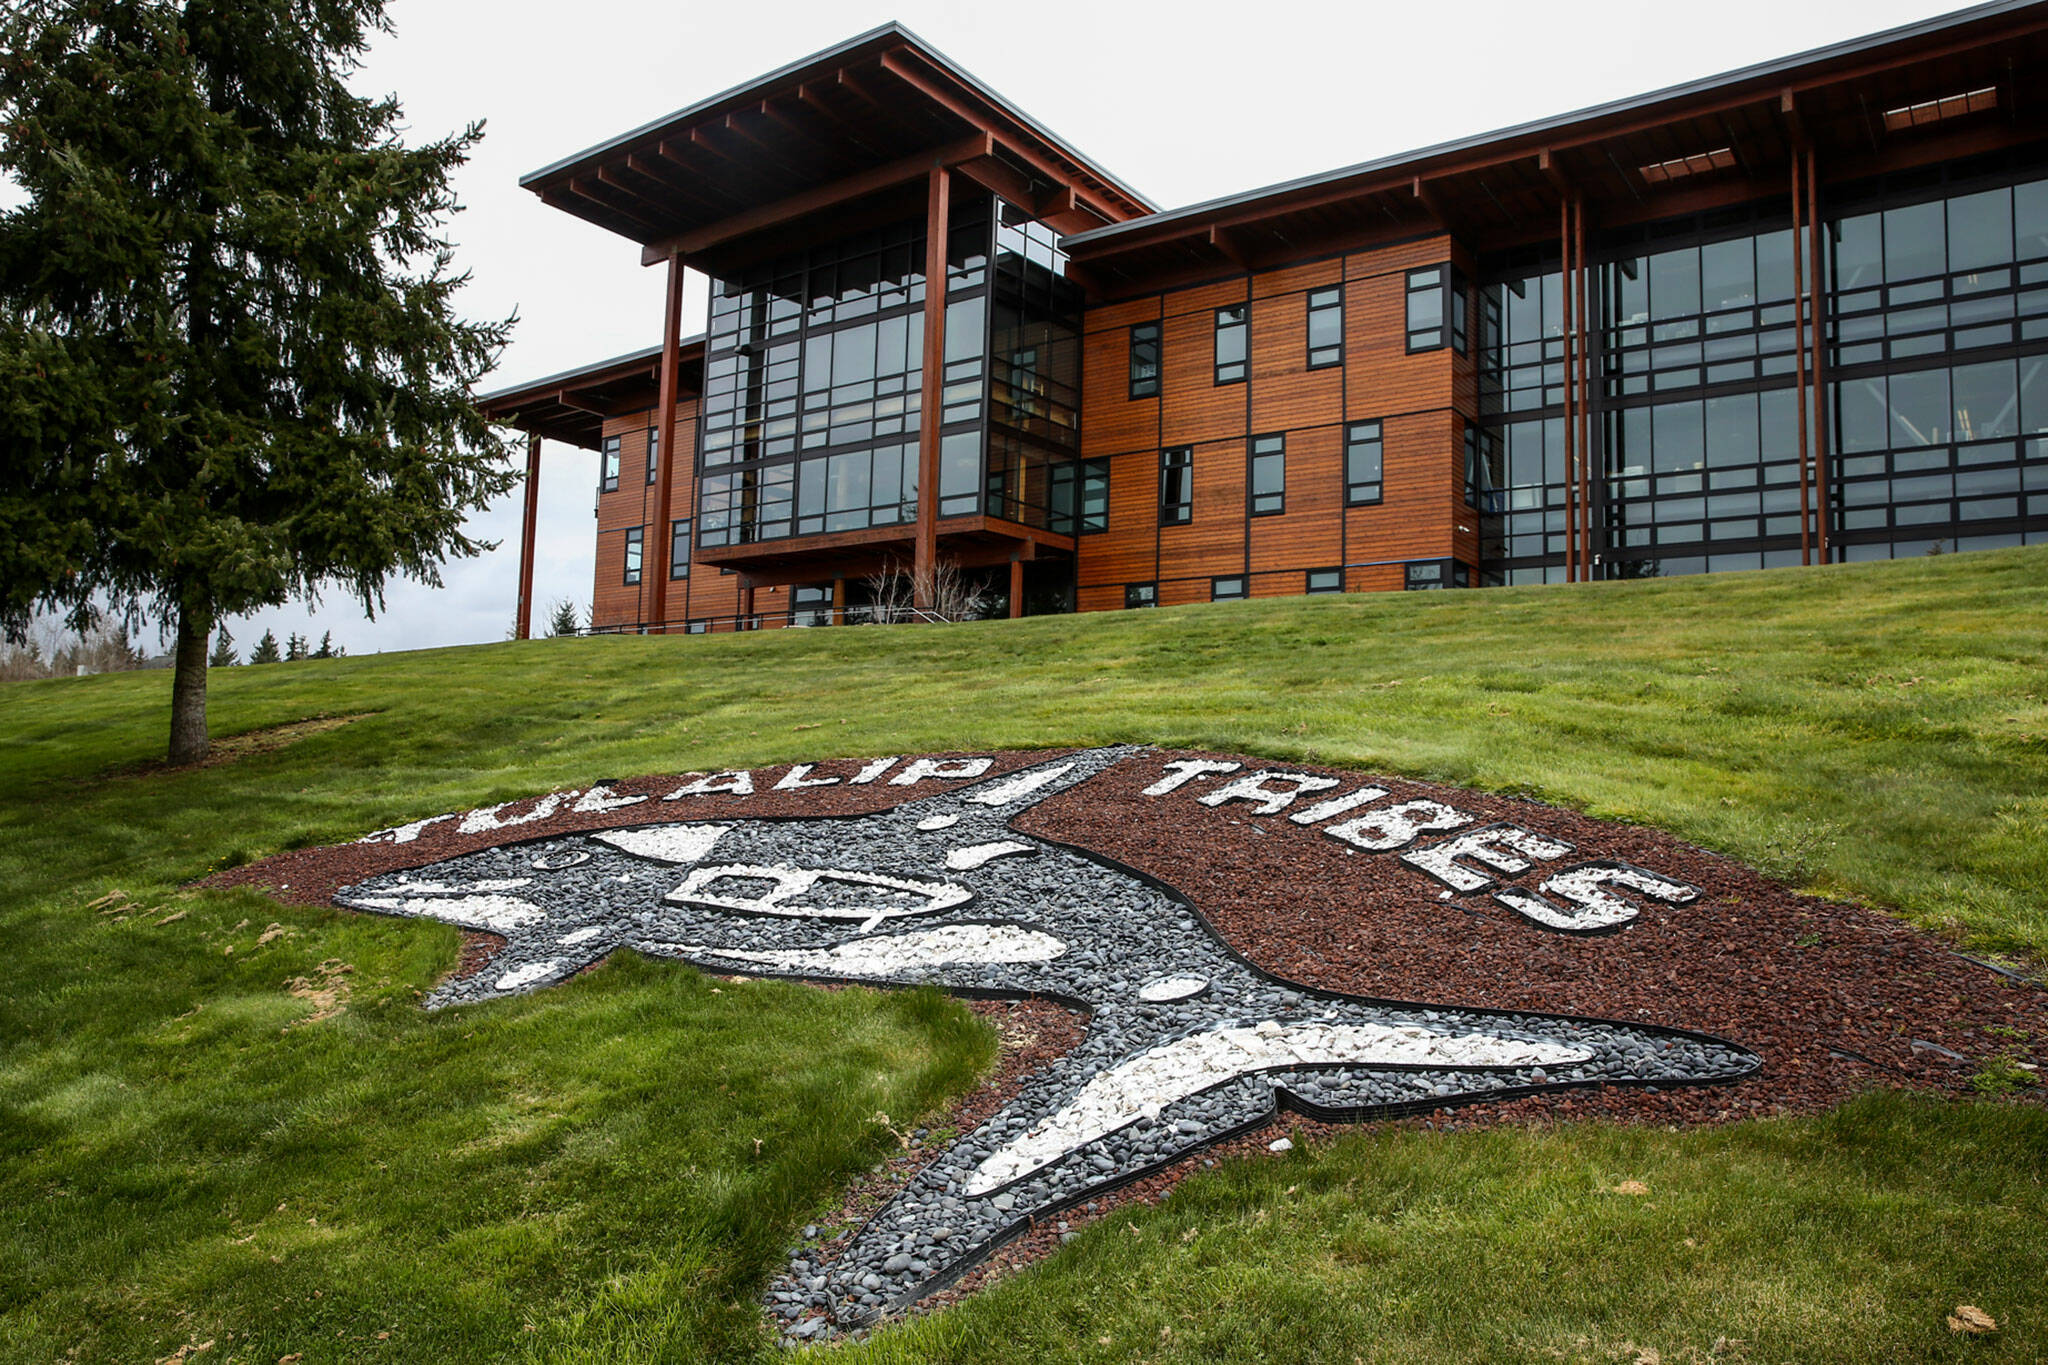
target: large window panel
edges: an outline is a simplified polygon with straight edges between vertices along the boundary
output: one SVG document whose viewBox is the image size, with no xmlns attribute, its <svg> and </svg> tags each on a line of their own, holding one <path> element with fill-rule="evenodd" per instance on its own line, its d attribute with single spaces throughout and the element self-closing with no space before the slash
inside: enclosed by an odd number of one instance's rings
<svg viewBox="0 0 2048 1365">
<path fill-rule="evenodd" d="M 1881 283 L 1884 276 L 1882 215 L 1873 213 L 1844 218 L 1831 226 L 1833 277 L 1834 289 L 1844 291 L 1867 288 Z"/>
<path fill-rule="evenodd" d="M 1883 215 L 1884 253 L 1884 278 L 1892 284 L 1946 272 L 1945 217 L 1943 203 L 1935 201 L 1886 210 Z"/>
<path fill-rule="evenodd" d="M 1947 203 L 1947 270 L 1954 272 L 1976 271 L 2010 264 L 2014 256 L 2010 189 L 2000 189 L 1952 198 Z"/>
<path fill-rule="evenodd" d="M 1704 464 L 1703 412 L 1699 403 L 1675 403 L 1657 406 L 1653 411 L 1653 469 L 1659 474 L 1699 470 Z"/>
<path fill-rule="evenodd" d="M 1755 244 L 1750 237 L 1709 244 L 1701 248 L 1701 301 L 1703 309 L 1708 312 L 1751 305 L 1756 302 Z"/>
<path fill-rule="evenodd" d="M 1947 442 L 1950 427 L 1949 374 L 1944 369 L 1893 374 L 1889 379 L 1889 443 L 1894 447 L 1939 445 Z"/>
<path fill-rule="evenodd" d="M 1760 457 L 1757 402 L 1755 393 L 1706 399 L 1704 416 L 1707 463 L 1716 469 L 1756 464 Z"/>
<path fill-rule="evenodd" d="M 1699 312 L 1701 300 L 1698 248 L 1688 247 L 1652 255 L 1648 260 L 1652 320 L 1661 320 L 1689 317 Z"/>
<path fill-rule="evenodd" d="M 2018 434 L 2019 426 L 2015 363 L 2009 360 L 1956 367 L 1952 373 L 1953 432 L 1955 441 L 1964 442 L 2009 438 Z"/>
</svg>

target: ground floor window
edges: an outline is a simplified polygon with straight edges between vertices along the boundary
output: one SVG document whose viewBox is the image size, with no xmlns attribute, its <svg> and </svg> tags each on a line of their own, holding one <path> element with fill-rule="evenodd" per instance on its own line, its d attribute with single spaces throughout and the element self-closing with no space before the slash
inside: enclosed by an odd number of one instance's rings
<svg viewBox="0 0 2048 1365">
<path fill-rule="evenodd" d="M 1211 579 L 1211 601 L 1239 600 L 1247 596 L 1245 576 L 1218 576 Z"/>
<path fill-rule="evenodd" d="M 1127 609 L 1157 607 L 1158 603 L 1156 583 L 1126 584 L 1124 592 L 1124 605 Z"/>
<path fill-rule="evenodd" d="M 1305 580 L 1305 592 L 1312 594 L 1321 593 L 1338 593 L 1343 591 L 1343 574 L 1340 568 L 1308 569 Z"/>
<path fill-rule="evenodd" d="M 640 583 L 642 574 L 644 529 L 636 527 L 625 531 L 623 583 L 627 585 L 636 585 Z"/>
<path fill-rule="evenodd" d="M 792 589 L 791 598 L 790 624 L 794 626 L 824 626 L 832 623 L 833 585 L 828 584 L 798 585 Z"/>
</svg>

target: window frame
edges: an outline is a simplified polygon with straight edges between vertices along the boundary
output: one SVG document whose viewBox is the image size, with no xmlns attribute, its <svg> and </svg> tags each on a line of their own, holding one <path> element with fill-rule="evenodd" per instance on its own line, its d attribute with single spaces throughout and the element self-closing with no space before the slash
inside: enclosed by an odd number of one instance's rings
<svg viewBox="0 0 2048 1365">
<path fill-rule="evenodd" d="M 1341 566 L 1314 568 L 1304 570 L 1304 586 L 1303 591 L 1305 595 L 1340 594 L 1344 591 L 1344 572 Z M 1316 581 L 1319 575 L 1333 576 L 1335 581 L 1333 586 L 1318 587 Z"/>
<path fill-rule="evenodd" d="M 1163 324 L 1157 320 L 1132 324 L 1128 330 L 1128 399 L 1135 400 L 1160 397 L 1163 368 Z M 1147 343 L 1139 334 L 1144 331 L 1150 331 L 1149 344 L 1152 349 L 1150 375 L 1140 375 L 1140 346 Z"/>
<path fill-rule="evenodd" d="M 1160 526 L 1183 526 L 1191 524 L 1193 519 L 1194 495 L 1192 464 L 1193 446 L 1175 446 L 1161 449 L 1159 459 L 1159 491 L 1158 502 L 1159 522 Z M 1185 499 L 1171 505 L 1167 500 L 1169 471 L 1184 471 Z M 1177 458 L 1179 463 L 1171 463 Z"/>
<path fill-rule="evenodd" d="M 688 580 L 692 560 L 690 540 L 693 518 L 686 517 L 672 519 L 669 558 L 669 581 Z M 679 563 L 676 556 L 676 551 L 679 540 L 683 552 Z"/>
<path fill-rule="evenodd" d="M 1246 509 L 1248 517 L 1264 517 L 1284 515 L 1286 510 L 1286 441 L 1284 432 L 1252 436 L 1247 443 L 1246 486 Z M 1260 460 L 1278 459 L 1280 472 L 1278 493 L 1259 494 L 1256 487 Z M 1261 443 L 1277 443 L 1277 449 L 1261 449 Z M 1276 505 L 1262 506 L 1262 501 L 1277 499 Z"/>
<path fill-rule="evenodd" d="M 1074 496 L 1074 522 L 1076 536 L 1103 534 L 1109 532 L 1111 504 L 1110 498 L 1111 460 L 1105 457 L 1077 461 Z M 1087 509 L 1090 483 L 1099 479 L 1102 498 L 1102 509 L 1100 518 L 1092 523 Z"/>
<path fill-rule="evenodd" d="M 1246 382 L 1249 370 L 1249 303 L 1236 303 L 1218 306 L 1213 313 L 1214 328 L 1212 353 L 1213 385 L 1220 386 Z M 1241 358 L 1227 363 L 1222 359 L 1222 344 L 1226 326 L 1240 333 Z M 1238 314 L 1236 321 L 1226 324 L 1224 319 L 1227 313 Z M 1234 369 L 1236 373 L 1226 375 L 1226 368 Z"/>
<path fill-rule="evenodd" d="M 622 583 L 627 586 L 636 586 L 642 583 L 644 572 L 644 527 L 633 527 L 624 530 L 624 552 L 622 558 Z"/>
<path fill-rule="evenodd" d="M 1419 266 L 1406 271 L 1404 278 L 1404 330 L 1407 354 L 1418 354 L 1448 348 L 1460 355 L 1471 354 L 1471 314 L 1469 286 L 1461 270 L 1452 262 L 1447 261 L 1434 265 Z M 1414 325 L 1412 312 L 1417 300 L 1437 293 L 1437 320 L 1434 326 L 1419 328 Z M 1431 274 L 1437 277 L 1434 282 L 1418 285 L 1416 277 Z"/>
<path fill-rule="evenodd" d="M 1343 366 L 1345 342 L 1344 330 L 1344 285 L 1340 282 L 1334 285 L 1311 288 L 1306 292 L 1306 326 L 1304 335 L 1306 368 L 1312 371 Z M 1318 312 L 1335 312 L 1337 320 L 1337 339 L 1335 345 L 1317 348 L 1313 341 Z M 1326 302 L 1318 303 L 1319 296 L 1330 296 Z M 1319 351 L 1325 358 L 1318 359 Z"/>
<path fill-rule="evenodd" d="M 650 425 L 646 428 L 647 452 L 646 482 L 650 487 L 658 482 L 659 472 L 659 457 L 658 426 Z"/>
<path fill-rule="evenodd" d="M 1211 585 L 1210 602 L 1249 600 L 1249 587 L 1248 574 L 1239 574 L 1213 576 L 1210 581 Z M 1222 591 L 1223 584 L 1236 584 L 1236 591 L 1227 594 Z"/>
<path fill-rule="evenodd" d="M 612 435 L 601 438 L 600 483 L 599 490 L 601 494 L 617 492 L 620 487 L 622 468 L 622 436 Z"/>
<path fill-rule="evenodd" d="M 1385 468 L 1385 442 L 1384 419 L 1368 419 L 1345 424 L 1342 473 L 1345 489 L 1345 503 L 1346 507 L 1380 505 L 1384 500 Z M 1369 482 L 1353 478 L 1351 463 L 1354 448 L 1370 444 L 1378 450 L 1378 476 Z M 1359 434 L 1366 427 L 1372 428 L 1374 433 L 1369 440 Z M 1371 496 L 1360 496 L 1356 491 L 1369 486 L 1373 491 Z"/>
<path fill-rule="evenodd" d="M 1128 583 L 1124 585 L 1124 610 L 1158 608 L 1158 586 L 1156 581 L 1137 583 Z"/>
</svg>

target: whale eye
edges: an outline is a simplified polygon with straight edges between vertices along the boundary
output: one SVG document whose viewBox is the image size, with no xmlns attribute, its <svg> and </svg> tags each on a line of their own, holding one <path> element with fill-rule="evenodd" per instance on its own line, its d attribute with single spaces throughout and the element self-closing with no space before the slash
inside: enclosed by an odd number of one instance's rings
<svg viewBox="0 0 2048 1365">
<path fill-rule="evenodd" d="M 563 850 L 552 850 L 532 860 L 531 865 L 535 870 L 544 871 L 564 870 L 581 864 L 589 860 L 591 855 L 587 850 L 570 848 Z"/>
<path fill-rule="evenodd" d="M 961 905 L 973 898 L 971 889 L 947 883 L 844 870 L 730 864 L 696 868 L 681 886 L 667 895 L 669 902 L 772 916 L 857 920 L 872 924 L 893 918 L 934 913 Z"/>
</svg>

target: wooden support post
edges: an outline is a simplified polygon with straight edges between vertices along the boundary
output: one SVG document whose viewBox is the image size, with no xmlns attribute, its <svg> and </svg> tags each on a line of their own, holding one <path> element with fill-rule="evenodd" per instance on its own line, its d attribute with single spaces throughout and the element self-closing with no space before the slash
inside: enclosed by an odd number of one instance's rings
<svg viewBox="0 0 2048 1365">
<path fill-rule="evenodd" d="M 1014 620 L 1023 617 L 1024 566 L 1022 559 L 1013 557 L 1010 563 L 1009 592 L 1009 617 Z"/>
<path fill-rule="evenodd" d="M 949 171 L 942 166 L 930 172 L 926 228 L 925 289 L 919 449 L 919 472 L 913 572 L 913 603 L 919 610 L 932 610 L 937 568 L 937 521 L 940 473 L 940 415 L 944 365 L 950 194 Z"/>
<path fill-rule="evenodd" d="M 1560 238 L 1561 259 L 1560 282 L 1560 301 L 1562 312 L 1565 427 L 1564 471 L 1566 483 L 1566 538 L 1567 582 L 1578 581 L 1576 490 L 1577 486 L 1576 417 L 1576 371 L 1574 363 L 1574 263 L 1572 221 L 1572 199 L 1568 193 L 1561 199 Z"/>
<path fill-rule="evenodd" d="M 1805 269 L 1807 255 L 1803 223 L 1803 147 L 1795 141 L 1793 151 L 1791 179 L 1794 303 L 1796 447 L 1799 466 L 1799 484 L 1801 563 L 1805 565 L 1812 563 L 1811 513 L 1808 458 L 1807 385 L 1807 297 Z"/>
<path fill-rule="evenodd" d="M 1579 195 L 1574 201 L 1575 217 L 1574 254 L 1577 272 L 1576 313 L 1579 325 L 1576 349 L 1578 364 L 1579 470 L 1578 506 L 1580 517 L 1580 575 L 1582 580 L 1592 580 L 1594 518 L 1592 505 L 1594 444 L 1590 399 L 1592 380 L 1591 354 L 1594 325 L 1590 317 L 1591 287 L 1586 261 L 1585 199 Z"/>
<path fill-rule="evenodd" d="M 831 624 L 846 624 L 847 596 L 847 580 L 843 577 L 836 577 L 833 581 L 833 588 Z"/>
<path fill-rule="evenodd" d="M 741 619 L 736 624 L 737 629 L 756 629 L 755 614 L 755 583 L 751 576 L 743 576 L 738 594 L 738 615 Z"/>
<path fill-rule="evenodd" d="M 531 625 L 540 467 L 541 435 L 530 432 L 528 439 L 527 473 L 525 482 L 516 620 L 516 639 L 523 640 L 531 639 Z"/>
<path fill-rule="evenodd" d="M 1813 332 L 1812 369 L 1814 396 L 1813 429 L 1814 450 L 1815 546 L 1818 562 L 1829 563 L 1830 511 L 1827 470 L 1829 433 L 1825 385 L 1823 377 L 1826 333 L 1824 308 L 1826 295 L 1822 269 L 1822 220 L 1819 203 L 1816 155 L 1810 144 L 1806 156 L 1806 219 L 1809 225 L 1808 276 Z"/>
<path fill-rule="evenodd" d="M 677 416 L 684 267 L 682 255 L 672 254 L 668 261 L 663 342 L 658 389 L 658 463 L 655 525 L 643 535 L 643 574 L 652 573 L 652 586 L 648 627 L 665 634 L 668 624 L 668 590 L 671 572 L 671 522 L 674 475 L 674 430 Z M 659 545 L 659 556 L 651 552 Z"/>
</svg>

